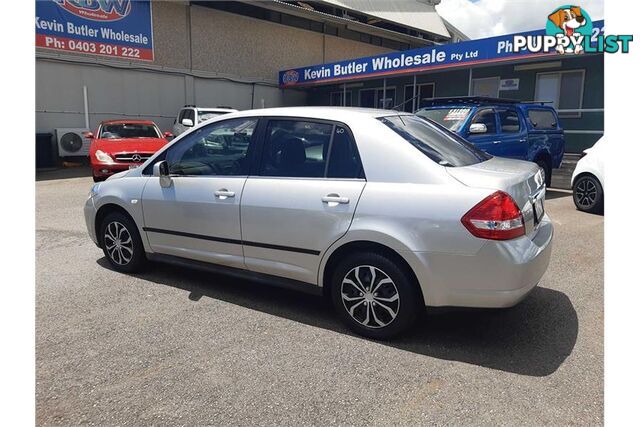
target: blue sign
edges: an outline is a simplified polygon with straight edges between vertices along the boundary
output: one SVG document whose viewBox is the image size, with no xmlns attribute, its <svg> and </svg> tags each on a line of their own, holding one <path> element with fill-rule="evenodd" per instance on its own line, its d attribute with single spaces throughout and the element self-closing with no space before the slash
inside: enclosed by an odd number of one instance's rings
<svg viewBox="0 0 640 427">
<path fill-rule="evenodd" d="M 152 20 L 150 1 L 118 0 L 36 0 L 36 46 L 42 48 L 122 58 L 132 60 L 154 61 Z"/>
<path fill-rule="evenodd" d="M 525 33 L 513 34 L 430 47 L 425 47 L 406 51 L 390 53 L 324 64 L 285 70 L 279 72 L 279 86 L 284 87 L 291 87 L 338 82 L 359 78 L 395 75 L 487 63 L 492 63 L 510 60 L 555 55 L 557 52 L 530 52 L 525 49 L 515 53 L 513 40 L 516 35 L 530 36 L 546 35 L 545 30 L 538 30 Z M 599 36 L 603 32 L 604 20 L 593 22 L 593 30 L 592 37 Z"/>
</svg>

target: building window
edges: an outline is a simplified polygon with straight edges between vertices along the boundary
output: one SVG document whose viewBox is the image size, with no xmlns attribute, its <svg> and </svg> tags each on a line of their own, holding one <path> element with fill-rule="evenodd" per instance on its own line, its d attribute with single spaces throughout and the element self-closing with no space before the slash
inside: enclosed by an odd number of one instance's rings
<svg viewBox="0 0 640 427">
<path fill-rule="evenodd" d="M 392 109 L 396 104 L 396 91 L 395 87 L 386 87 L 386 92 L 384 88 L 361 89 L 359 93 L 359 107 L 371 108 Z"/>
<path fill-rule="evenodd" d="M 343 104 L 343 100 L 344 92 L 342 91 L 337 91 L 339 92 L 334 92 L 330 93 L 330 106 L 352 106 L 352 92 L 350 91 L 346 91 L 346 104 Z"/>
<path fill-rule="evenodd" d="M 407 112 L 413 112 L 421 108 L 425 107 L 429 100 L 434 98 L 435 92 L 435 83 L 427 83 L 425 84 L 420 84 L 416 85 L 415 99 L 415 105 L 413 99 L 414 97 L 413 85 L 406 85 L 404 89 L 404 104 L 401 109 Z M 416 109 L 414 111 L 414 104 Z"/>
<path fill-rule="evenodd" d="M 571 71 L 565 71 L 546 73 L 538 73 L 536 78 L 535 101 L 549 102 L 556 110 L 570 110 L 581 109 L 583 103 L 585 70 L 573 70 Z M 559 117 L 568 118 L 581 118 L 581 112 L 558 112 Z"/>
<path fill-rule="evenodd" d="M 491 77 L 487 78 L 472 79 L 472 96 L 498 97 L 498 94 L 500 82 L 500 77 Z"/>
</svg>

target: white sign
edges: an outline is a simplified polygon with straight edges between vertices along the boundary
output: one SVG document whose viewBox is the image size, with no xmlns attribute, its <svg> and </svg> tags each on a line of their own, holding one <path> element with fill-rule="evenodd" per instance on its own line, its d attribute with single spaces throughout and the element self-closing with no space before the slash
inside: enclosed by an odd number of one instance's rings
<svg viewBox="0 0 640 427">
<path fill-rule="evenodd" d="M 519 88 L 519 78 L 516 78 L 512 79 L 501 79 L 500 81 L 499 90 L 501 91 L 518 90 Z"/>
</svg>

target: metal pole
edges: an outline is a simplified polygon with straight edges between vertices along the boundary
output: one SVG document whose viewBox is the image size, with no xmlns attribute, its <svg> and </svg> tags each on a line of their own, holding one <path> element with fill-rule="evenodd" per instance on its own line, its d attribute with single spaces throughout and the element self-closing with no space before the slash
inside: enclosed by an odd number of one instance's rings
<svg viewBox="0 0 640 427">
<path fill-rule="evenodd" d="M 83 86 L 83 93 L 84 107 L 85 127 L 88 130 L 90 125 L 89 120 L 88 97 L 87 87 L 87 85 Z"/>
<path fill-rule="evenodd" d="M 412 112 L 413 114 L 416 110 L 416 93 L 417 89 L 416 85 L 417 81 L 417 77 L 414 73 L 413 80 L 413 88 L 412 107 Z"/>
<path fill-rule="evenodd" d="M 383 103 L 382 107 L 383 109 L 386 108 L 386 76 L 383 80 Z"/>
<path fill-rule="evenodd" d="M 468 92 L 468 96 L 472 96 L 473 80 L 473 70 L 471 67 L 469 70 L 469 83 Z"/>
<path fill-rule="evenodd" d="M 343 100 L 342 105 L 343 107 L 346 106 L 346 83 L 343 83 Z"/>
</svg>

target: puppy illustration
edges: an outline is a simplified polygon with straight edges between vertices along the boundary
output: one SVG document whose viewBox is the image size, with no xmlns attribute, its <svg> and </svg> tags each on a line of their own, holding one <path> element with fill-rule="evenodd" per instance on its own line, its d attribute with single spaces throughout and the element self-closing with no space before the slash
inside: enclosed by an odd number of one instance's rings
<svg viewBox="0 0 640 427">
<path fill-rule="evenodd" d="M 586 18 L 582 14 L 581 8 L 576 6 L 571 6 L 570 8 L 560 9 L 548 16 L 548 19 L 556 26 L 563 31 L 563 35 L 569 37 L 573 36 L 577 29 L 587 24 Z M 575 54 L 583 53 L 583 47 L 580 45 L 576 45 L 573 49 L 569 47 L 566 48 L 559 44 L 555 47 L 559 54 L 570 53 L 577 53 Z"/>
</svg>

